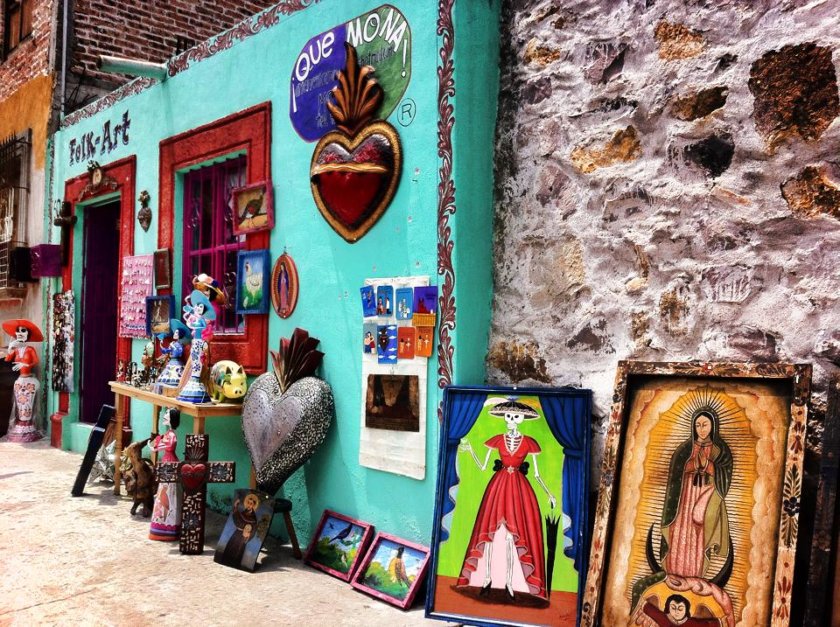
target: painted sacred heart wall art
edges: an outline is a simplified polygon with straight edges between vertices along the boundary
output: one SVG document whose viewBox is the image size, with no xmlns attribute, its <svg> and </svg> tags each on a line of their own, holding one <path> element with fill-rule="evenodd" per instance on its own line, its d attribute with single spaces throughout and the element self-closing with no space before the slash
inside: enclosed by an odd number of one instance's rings
<svg viewBox="0 0 840 627">
<path fill-rule="evenodd" d="M 256 486 L 263 491 L 273 496 L 293 472 L 308 460 L 325 438 L 335 412 L 334 400 L 329 384 L 312 375 L 320 364 L 324 354 L 314 349 L 320 342 L 301 329 L 296 329 L 290 339 L 281 339 L 280 352 L 271 351 L 274 371 L 259 376 L 249 388 L 243 402 L 242 425 L 245 439 L 256 473 Z"/>
<path fill-rule="evenodd" d="M 372 120 L 383 99 L 383 89 L 372 76 L 374 69 L 370 66 L 359 67 L 355 47 L 346 43 L 347 66 L 338 73 L 339 85 L 330 92 L 335 100 L 326 104 L 338 128 L 325 134 L 315 147 L 310 169 L 311 187 L 316 204 L 321 213 L 334 230 L 350 243 L 356 242 L 368 232 L 383 214 L 394 197 L 402 168 L 402 152 L 397 130 L 384 120 Z"/>
</svg>

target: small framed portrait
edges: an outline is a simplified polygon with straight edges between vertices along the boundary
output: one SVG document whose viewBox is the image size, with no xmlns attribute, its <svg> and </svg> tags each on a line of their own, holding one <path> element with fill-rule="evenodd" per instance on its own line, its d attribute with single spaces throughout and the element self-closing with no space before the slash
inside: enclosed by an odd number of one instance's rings
<svg viewBox="0 0 840 627">
<path fill-rule="evenodd" d="M 237 489 L 234 493 L 234 500 L 232 509 L 218 542 L 213 561 L 234 568 L 251 571 L 255 569 L 256 561 L 269 530 L 274 511 L 274 499 L 265 493 L 249 489 Z"/>
<path fill-rule="evenodd" d="M 233 230 L 235 234 L 239 235 L 273 229 L 274 219 L 272 185 L 270 181 L 263 181 L 232 190 L 233 216 Z"/>
<path fill-rule="evenodd" d="M 317 527 L 304 558 L 305 563 L 345 581 L 350 581 L 373 534 L 373 527 L 368 523 L 354 519 L 330 510 L 325 510 Z"/>
<path fill-rule="evenodd" d="M 287 253 L 283 253 L 276 261 L 272 272 L 271 283 L 271 298 L 274 309 L 278 316 L 285 319 L 291 316 L 297 304 L 299 284 L 297 271 L 295 263 Z"/>
<path fill-rule="evenodd" d="M 365 426 L 369 428 L 403 431 L 419 432 L 419 402 L 420 388 L 419 375 L 404 375 L 370 374 L 367 379 L 367 391 L 365 401 Z"/>
<path fill-rule="evenodd" d="M 396 309 L 396 320 L 406 320 L 411 319 L 412 315 L 414 295 L 413 294 L 413 288 L 409 287 L 404 288 L 398 288 L 395 293 Z"/>
<path fill-rule="evenodd" d="M 175 299 L 173 295 L 146 296 L 146 332 L 148 336 L 161 335 L 167 335 L 171 332 L 170 325 L 170 320 L 177 313 L 175 307 Z"/>
<path fill-rule="evenodd" d="M 245 250 L 239 251 L 237 261 L 237 283 L 236 314 L 263 314 L 268 312 L 268 292 L 265 285 L 265 280 L 268 276 L 268 271 L 270 260 L 268 248 L 259 250 Z"/>
<path fill-rule="evenodd" d="M 374 323 L 365 323 L 363 326 L 363 352 L 366 354 L 376 354 L 376 345 L 377 325 Z"/>
<path fill-rule="evenodd" d="M 409 609 L 422 583 L 427 571 L 429 552 L 429 548 L 380 532 L 375 537 L 352 581 L 352 586 L 381 600 L 403 609 Z"/>
<path fill-rule="evenodd" d="M 168 247 L 164 249 L 159 249 L 154 252 L 153 259 L 154 275 L 155 289 L 159 290 L 172 288 L 171 268 L 171 251 Z"/>
<path fill-rule="evenodd" d="M 397 325 L 377 325 L 377 346 L 378 362 L 381 364 L 397 364 Z"/>
<path fill-rule="evenodd" d="M 381 317 L 391 317 L 393 314 L 393 287 L 389 285 L 382 285 L 377 288 L 377 315 Z"/>
<path fill-rule="evenodd" d="M 427 286 L 425 287 L 416 287 L 414 290 L 414 308 L 412 320 L 412 326 L 435 327 L 436 318 L 438 290 L 438 286 Z"/>
</svg>

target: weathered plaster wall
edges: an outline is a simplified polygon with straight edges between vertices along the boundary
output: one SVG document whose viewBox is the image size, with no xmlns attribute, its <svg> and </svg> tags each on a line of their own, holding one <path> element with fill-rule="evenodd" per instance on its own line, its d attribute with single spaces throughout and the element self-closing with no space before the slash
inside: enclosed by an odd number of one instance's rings
<svg viewBox="0 0 840 627">
<path fill-rule="evenodd" d="M 837 297 L 840 285 L 832 254 L 840 241 L 840 180 L 838 176 L 838 34 L 834 24 L 840 2 L 558 2 L 516 0 L 507 3 L 502 36 L 503 60 L 496 166 L 495 292 L 489 366 L 490 380 L 582 385 L 594 388 L 597 421 L 607 413 L 617 359 L 813 361 L 817 398 L 821 400 L 829 376 L 840 364 Z"/>
<path fill-rule="evenodd" d="M 616 364 L 619 359 L 773 361 L 814 363 L 814 394 L 806 469 L 815 470 L 828 377 L 840 367 L 836 258 L 840 235 L 840 181 L 837 67 L 840 62 L 836 24 L 839 2 L 634 1 L 564 2 L 509 0 L 503 12 L 501 89 L 496 160 L 495 286 L 488 376 L 490 381 L 581 385 L 595 390 L 595 480 L 603 442 L 601 425 L 610 405 Z M 806 477 L 802 520 L 812 518 L 814 476 Z M 807 564 L 810 530 L 803 529 L 799 544 Z"/>
</svg>

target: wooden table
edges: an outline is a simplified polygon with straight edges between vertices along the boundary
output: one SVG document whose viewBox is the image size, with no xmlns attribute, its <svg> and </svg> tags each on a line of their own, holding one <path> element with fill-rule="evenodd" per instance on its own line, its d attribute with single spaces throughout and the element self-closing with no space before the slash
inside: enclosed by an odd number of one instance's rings
<svg viewBox="0 0 840 627">
<path fill-rule="evenodd" d="M 197 404 L 180 401 L 173 397 L 168 397 L 148 390 L 144 390 L 121 382 L 112 381 L 108 383 L 115 395 L 116 431 L 115 465 L 114 478 L 114 495 L 121 495 L 121 486 L 122 432 L 125 414 L 125 406 L 129 398 L 133 398 L 152 403 L 152 433 L 158 433 L 159 415 L 161 407 L 169 407 L 179 409 L 183 415 L 193 416 L 193 433 L 201 434 L 205 432 L 205 419 L 209 417 L 241 417 L 242 404 L 214 403 Z M 152 462 L 155 463 L 157 455 L 154 451 Z"/>
</svg>

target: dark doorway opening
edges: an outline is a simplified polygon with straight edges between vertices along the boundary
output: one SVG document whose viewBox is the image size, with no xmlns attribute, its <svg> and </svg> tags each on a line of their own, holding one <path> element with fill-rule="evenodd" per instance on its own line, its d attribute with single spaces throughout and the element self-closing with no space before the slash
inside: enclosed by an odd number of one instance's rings
<svg viewBox="0 0 840 627">
<path fill-rule="evenodd" d="M 102 404 L 113 404 L 113 396 L 107 383 L 115 377 L 117 346 L 117 320 L 120 202 L 115 202 L 90 207 L 85 210 L 81 312 L 81 357 L 80 422 L 95 423 Z"/>
</svg>

